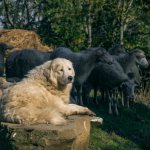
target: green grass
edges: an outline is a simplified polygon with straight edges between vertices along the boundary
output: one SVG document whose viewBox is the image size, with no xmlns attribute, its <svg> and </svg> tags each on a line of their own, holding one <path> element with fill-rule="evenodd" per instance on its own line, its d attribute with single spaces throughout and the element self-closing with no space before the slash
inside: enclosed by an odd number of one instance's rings
<svg viewBox="0 0 150 150">
<path fill-rule="evenodd" d="M 108 114 L 108 106 L 105 104 L 101 104 L 97 106 L 96 105 L 88 106 L 95 112 L 96 112 L 97 116 L 102 117 L 104 121 L 102 125 L 98 126 L 96 125 L 92 125 L 91 131 L 90 144 L 90 149 L 93 150 L 145 150 L 150 150 L 150 109 L 146 106 L 141 103 L 134 103 L 134 108 L 130 109 L 128 109 L 121 107 L 119 109 L 119 116 L 111 115 Z"/>
</svg>

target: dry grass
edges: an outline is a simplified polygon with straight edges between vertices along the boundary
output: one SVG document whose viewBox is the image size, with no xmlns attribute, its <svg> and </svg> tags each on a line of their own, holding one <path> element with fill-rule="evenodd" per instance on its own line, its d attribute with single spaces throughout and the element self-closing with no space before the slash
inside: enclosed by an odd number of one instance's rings
<svg viewBox="0 0 150 150">
<path fill-rule="evenodd" d="M 18 29 L 13 29 L 9 30 L 0 30 L 0 42 L 5 42 L 15 47 L 15 48 L 10 51 L 19 50 L 23 48 L 32 48 L 41 50 L 46 51 L 52 51 L 53 49 L 52 47 L 48 47 L 48 46 L 42 43 L 40 38 L 35 32 L 26 30 Z"/>
<path fill-rule="evenodd" d="M 150 108 L 150 88 L 149 90 L 148 86 L 143 90 L 144 89 L 140 89 L 138 93 L 136 98 L 136 102 L 139 102 L 145 105 Z"/>
</svg>

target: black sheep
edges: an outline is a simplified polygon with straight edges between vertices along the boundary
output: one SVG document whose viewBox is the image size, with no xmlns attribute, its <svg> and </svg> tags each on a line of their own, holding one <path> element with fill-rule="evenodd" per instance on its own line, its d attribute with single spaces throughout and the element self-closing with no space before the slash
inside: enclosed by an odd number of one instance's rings
<svg viewBox="0 0 150 150">
<path fill-rule="evenodd" d="M 15 51 L 10 54 L 6 60 L 6 78 L 12 78 L 16 77 L 21 79 L 26 75 L 28 71 L 39 65 L 40 65 L 46 61 L 50 60 L 50 58 L 51 52 L 46 52 L 38 50 L 32 49 L 22 49 L 24 50 L 16 51 Z"/>
<path fill-rule="evenodd" d="M 115 60 L 114 61 L 110 66 L 110 64 L 100 63 L 94 68 L 88 79 L 85 83 L 85 88 L 88 88 L 89 91 L 86 90 L 88 89 L 85 89 L 88 94 L 92 88 L 93 90 L 94 88 L 94 100 L 97 104 L 97 92 L 100 88 L 101 91 L 105 91 L 107 93 L 107 97 L 109 102 L 109 112 L 111 115 L 112 111 L 112 98 L 110 92 L 111 91 L 118 87 L 124 82 L 128 80 L 128 76 L 124 73 L 124 71 L 119 63 Z M 118 114 L 117 105 L 115 100 L 115 113 Z M 86 96 L 85 99 L 88 99 L 88 96 L 84 95 Z"/>
<path fill-rule="evenodd" d="M 11 49 L 14 47 L 3 42 L 0 42 L 0 76 L 1 78 L 4 74 L 4 68 L 5 64 L 4 66 L 4 61 L 5 53 L 7 49 Z"/>
<path fill-rule="evenodd" d="M 112 56 L 115 58 L 122 67 L 124 71 L 128 76 L 129 80 L 125 82 L 124 86 L 122 88 L 124 94 L 127 102 L 127 106 L 129 107 L 129 101 L 133 99 L 134 99 L 135 94 L 134 93 L 135 87 L 139 87 L 141 83 L 141 79 L 139 67 L 143 68 L 147 68 L 149 66 L 148 62 L 144 53 L 145 52 L 139 49 L 135 49 L 131 51 L 133 52 L 128 53 L 123 50 L 118 51 L 118 50 L 114 48 L 114 50 L 112 47 L 111 52 Z M 124 103 L 122 99 L 122 103 L 124 106 Z M 134 77 L 131 77 L 132 76 Z"/>
</svg>

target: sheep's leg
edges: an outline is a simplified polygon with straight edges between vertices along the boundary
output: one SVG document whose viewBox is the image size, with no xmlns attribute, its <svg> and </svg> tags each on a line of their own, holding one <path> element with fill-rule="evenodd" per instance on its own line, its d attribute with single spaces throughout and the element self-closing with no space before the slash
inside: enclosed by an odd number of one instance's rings
<svg viewBox="0 0 150 150">
<path fill-rule="evenodd" d="M 78 102 L 78 99 L 77 92 L 76 88 L 74 88 L 75 92 L 75 96 L 74 97 L 77 105 Z"/>
<path fill-rule="evenodd" d="M 108 98 L 109 106 L 109 114 L 112 114 L 112 99 L 111 99 L 109 91 L 107 89 L 106 93 Z"/>
<path fill-rule="evenodd" d="M 84 88 L 87 90 L 82 90 L 82 94 L 86 95 L 85 98 L 85 99 L 87 102 L 87 104 L 90 104 L 90 94 L 89 96 L 91 89 L 92 89 L 90 85 L 87 85 L 89 86 Z"/>
<path fill-rule="evenodd" d="M 89 104 L 89 91 L 91 91 L 87 88 L 87 84 L 85 84 L 87 83 L 83 84 L 82 89 L 82 100 L 86 103 L 84 104 Z"/>
<path fill-rule="evenodd" d="M 136 102 L 138 95 L 136 92 L 134 99 L 134 102 Z"/>
<path fill-rule="evenodd" d="M 101 89 L 101 100 L 104 101 L 105 101 L 105 94 L 103 93 L 105 93 L 103 89 Z"/>
<path fill-rule="evenodd" d="M 150 82 L 150 81 L 148 81 L 147 90 L 146 88 L 147 94 L 149 94 Z"/>
<path fill-rule="evenodd" d="M 77 103 L 75 104 L 80 104 L 80 86 L 78 85 L 76 85 L 75 88 L 77 92 Z"/>
<path fill-rule="evenodd" d="M 135 95 L 132 100 L 133 104 L 135 101 Z"/>
<path fill-rule="evenodd" d="M 74 97 L 71 96 L 70 99 L 70 103 L 76 104 L 76 99 L 75 101 Z"/>
<path fill-rule="evenodd" d="M 127 108 L 129 108 L 129 97 L 127 97 Z"/>
<path fill-rule="evenodd" d="M 81 100 L 80 98 L 80 103 L 83 107 L 84 106 L 82 96 L 83 89 L 82 88 L 82 84 L 81 86 L 81 91 L 80 96 Z"/>
<path fill-rule="evenodd" d="M 130 107 L 133 108 L 134 104 L 134 97 L 130 99 Z"/>
<path fill-rule="evenodd" d="M 115 105 L 115 114 L 118 115 L 119 115 L 117 103 L 115 103 L 114 107 Z"/>
<path fill-rule="evenodd" d="M 78 103 L 77 92 L 76 88 L 73 86 L 71 93 L 71 102 L 77 104 Z"/>
<path fill-rule="evenodd" d="M 109 103 L 109 114 L 112 114 L 112 110 L 111 106 L 112 106 L 110 101 Z"/>
<path fill-rule="evenodd" d="M 89 97 L 90 89 L 87 93 L 86 98 L 87 103 L 89 106 L 90 102 L 90 95 Z"/>
<path fill-rule="evenodd" d="M 143 94 L 144 92 L 144 96 L 147 95 L 147 91 L 149 90 L 146 89 L 149 89 L 148 86 L 149 83 L 147 81 L 145 84 L 144 90 Z"/>
<path fill-rule="evenodd" d="M 116 88 L 115 93 L 115 95 L 114 102 L 115 100 L 114 104 L 115 110 L 115 114 L 118 115 L 119 114 L 118 109 L 118 99 L 119 95 L 118 94 L 118 90 Z"/>
<path fill-rule="evenodd" d="M 124 108 L 124 98 L 123 91 L 121 91 L 121 103 Z"/>
<path fill-rule="evenodd" d="M 95 87 L 94 90 L 94 101 L 97 105 L 98 104 L 97 95 L 97 87 Z"/>
<path fill-rule="evenodd" d="M 82 85 L 76 85 L 77 93 L 78 101 L 77 105 L 78 104 L 83 106 L 82 95 Z"/>
<path fill-rule="evenodd" d="M 79 92 L 80 90 L 79 95 L 79 103 L 82 107 L 84 104 L 83 105 L 82 93 L 82 86 L 81 84 L 80 88 Z"/>
<path fill-rule="evenodd" d="M 113 107 L 114 105 L 114 101 L 115 97 L 114 99 L 115 95 L 115 91 L 109 91 L 111 99 L 111 103 Z"/>
</svg>

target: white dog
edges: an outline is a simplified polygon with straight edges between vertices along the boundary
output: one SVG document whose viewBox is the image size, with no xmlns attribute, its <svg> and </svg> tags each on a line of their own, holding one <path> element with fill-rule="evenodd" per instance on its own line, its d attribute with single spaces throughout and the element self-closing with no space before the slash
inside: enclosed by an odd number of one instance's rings
<svg viewBox="0 0 150 150">
<path fill-rule="evenodd" d="M 27 74 L 27 78 L 25 78 L 20 82 L 15 85 L 8 88 L 4 90 L 0 104 L 1 104 L 0 114 L 0 118 L 4 121 L 24 124 L 43 123 L 49 123 L 57 125 L 66 123 L 65 116 L 76 114 L 83 114 L 94 115 L 94 113 L 87 108 L 73 104 L 69 104 L 70 94 L 71 89 L 75 74 L 72 65 L 70 61 L 62 58 L 58 58 L 51 61 L 49 61 L 39 66 L 32 70 Z"/>
</svg>

